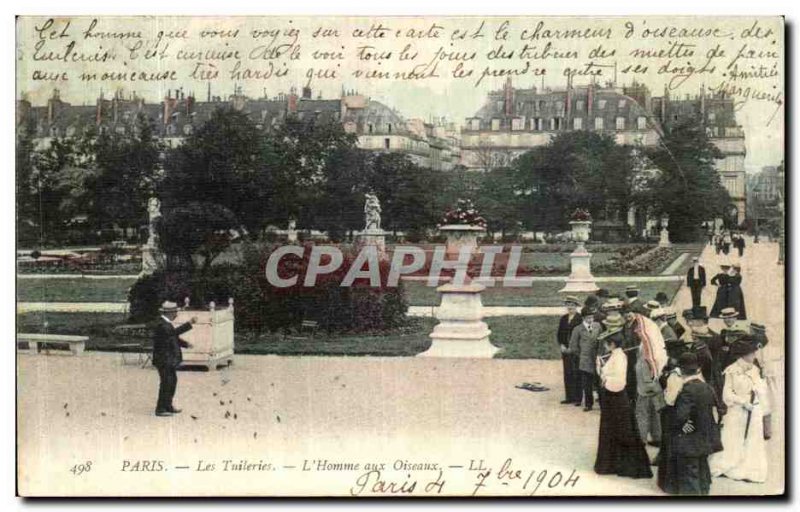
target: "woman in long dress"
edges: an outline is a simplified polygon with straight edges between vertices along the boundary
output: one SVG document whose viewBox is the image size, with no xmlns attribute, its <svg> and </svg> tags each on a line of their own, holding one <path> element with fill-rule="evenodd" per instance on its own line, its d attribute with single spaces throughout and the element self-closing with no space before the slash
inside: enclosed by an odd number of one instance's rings
<svg viewBox="0 0 800 512">
<path fill-rule="evenodd" d="M 601 334 L 598 340 L 605 340 L 609 353 L 607 361 L 601 367 L 599 362 L 602 387 L 601 394 L 601 414 L 597 456 L 594 467 L 596 474 L 615 474 L 619 476 L 635 478 L 652 478 L 650 462 L 636 424 L 634 412 L 631 408 L 625 389 L 627 373 L 627 358 L 621 348 L 624 339 L 621 327 L 614 327 Z"/>
<path fill-rule="evenodd" d="M 764 417 L 770 414 L 770 402 L 767 384 L 761 377 L 759 368 L 754 364 L 758 345 L 748 337 L 736 342 L 731 350 L 739 358 L 724 371 L 725 382 L 723 392 L 723 402 L 729 407 L 724 419 L 721 436 L 724 450 L 711 456 L 709 462 L 712 476 L 724 476 L 732 479 L 760 483 L 766 481 L 768 468 L 768 461 L 764 427 Z"/>
<path fill-rule="evenodd" d="M 727 296 L 727 303 L 726 307 L 733 307 L 738 313 L 738 319 L 743 320 L 747 318 L 746 314 L 745 303 L 741 286 L 742 281 L 741 268 L 738 264 L 734 264 L 727 280 L 727 285 L 728 289 Z"/>
<path fill-rule="evenodd" d="M 720 265 L 721 271 L 710 279 L 710 284 L 717 286 L 717 289 L 715 301 L 709 316 L 713 318 L 718 318 L 721 311 L 728 306 L 729 298 L 729 292 L 730 288 L 729 284 L 731 276 L 731 270 L 730 265 Z"/>
</svg>

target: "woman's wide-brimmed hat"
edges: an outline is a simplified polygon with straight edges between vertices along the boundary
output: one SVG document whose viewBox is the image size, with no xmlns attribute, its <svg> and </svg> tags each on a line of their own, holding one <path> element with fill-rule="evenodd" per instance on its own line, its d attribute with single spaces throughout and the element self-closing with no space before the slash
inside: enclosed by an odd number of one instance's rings
<svg viewBox="0 0 800 512">
<path fill-rule="evenodd" d="M 732 357 L 741 357 L 756 352 L 759 347 L 751 335 L 744 335 L 731 344 L 730 351 Z"/>
<path fill-rule="evenodd" d="M 610 327 L 605 331 L 598 336 L 598 340 L 605 340 L 617 334 L 622 334 L 622 326 L 617 326 L 615 327 Z"/>
</svg>

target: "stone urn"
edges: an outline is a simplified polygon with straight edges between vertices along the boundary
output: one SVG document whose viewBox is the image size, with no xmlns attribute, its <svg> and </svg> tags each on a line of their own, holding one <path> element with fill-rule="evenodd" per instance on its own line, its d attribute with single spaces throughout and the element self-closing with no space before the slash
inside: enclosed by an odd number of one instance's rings
<svg viewBox="0 0 800 512">
<path fill-rule="evenodd" d="M 578 247 L 584 247 L 585 242 L 589 240 L 591 229 L 592 221 L 579 221 L 570 221 L 569 223 L 571 226 L 572 235 L 572 239 L 578 243 Z"/>
<path fill-rule="evenodd" d="M 566 293 L 592 293 L 598 290 L 595 279 L 591 272 L 590 262 L 591 258 L 591 254 L 585 249 L 585 244 L 589 239 L 592 221 L 588 220 L 574 220 L 570 222 L 572 230 L 572 237 L 576 244 L 576 248 L 570 255 L 571 272 L 567 279 L 566 284 L 559 292 Z"/>
<path fill-rule="evenodd" d="M 670 247 L 671 243 L 669 239 L 668 224 L 669 221 L 668 217 L 663 217 L 661 220 L 661 226 L 659 243 L 659 247 Z"/>
<path fill-rule="evenodd" d="M 435 316 L 439 322 L 430 335 L 432 342 L 431 348 L 419 355 L 425 357 L 491 358 L 499 350 L 488 341 L 491 332 L 483 319 L 481 294 L 485 289 L 484 285 L 471 282 L 467 275 L 465 282 L 451 282 L 436 288 L 441 295 L 441 301 Z M 460 254 L 465 251 L 472 255 L 477 254 L 478 248 L 478 238 L 486 231 L 484 227 L 476 225 L 442 225 L 439 230 L 447 236 L 447 242 L 445 250 L 446 260 L 458 260 Z M 459 262 L 457 269 L 466 271 L 467 263 Z"/>
</svg>

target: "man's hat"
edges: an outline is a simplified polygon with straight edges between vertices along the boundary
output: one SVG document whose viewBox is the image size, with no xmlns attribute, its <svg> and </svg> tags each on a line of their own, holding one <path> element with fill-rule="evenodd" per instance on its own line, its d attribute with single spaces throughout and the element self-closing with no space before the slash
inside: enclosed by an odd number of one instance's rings
<svg viewBox="0 0 800 512">
<path fill-rule="evenodd" d="M 665 318 L 668 312 L 669 312 L 668 308 L 658 308 L 653 310 L 652 310 L 650 314 L 651 319 L 654 319 Z"/>
<path fill-rule="evenodd" d="M 621 300 L 617 297 L 611 297 L 602 305 L 602 309 L 611 311 L 614 310 L 618 310 L 622 308 L 623 304 Z"/>
<path fill-rule="evenodd" d="M 657 301 L 660 303 L 664 302 L 668 302 L 668 297 L 666 293 L 662 291 L 661 291 L 656 294 L 655 299 Z"/>
<path fill-rule="evenodd" d="M 595 296 L 603 298 L 605 298 L 609 297 L 609 293 L 608 289 L 603 288 L 599 288 L 595 293 Z"/>
<path fill-rule="evenodd" d="M 682 372 L 692 373 L 696 372 L 699 368 L 699 364 L 697 356 L 691 352 L 684 352 L 679 356 L 678 360 L 678 364 Z"/>
<path fill-rule="evenodd" d="M 620 328 L 624 326 L 624 320 L 618 311 L 613 311 L 603 320 L 603 324 L 609 329 L 613 329 Z"/>
<path fill-rule="evenodd" d="M 675 310 L 671 308 L 664 308 L 666 312 L 664 317 L 668 320 L 673 319 L 677 319 L 677 314 Z"/>
<path fill-rule="evenodd" d="M 708 320 L 707 309 L 705 306 L 698 306 L 683 311 L 683 317 L 687 320 Z"/>
<path fill-rule="evenodd" d="M 722 309 L 719 316 L 723 319 L 730 318 L 737 318 L 738 316 L 738 312 L 735 308 L 731 307 L 727 307 Z"/>
<path fill-rule="evenodd" d="M 751 323 L 750 325 L 751 331 L 753 334 L 765 334 L 766 330 L 766 327 L 762 324 L 755 323 Z"/>
<path fill-rule="evenodd" d="M 166 312 L 177 311 L 178 307 L 176 303 L 174 302 L 168 301 L 164 301 L 166 302 L 163 302 L 159 310 L 161 312 Z"/>
<path fill-rule="evenodd" d="M 699 257 L 697 256 L 693 256 L 692 259 L 692 261 L 699 261 Z"/>
<path fill-rule="evenodd" d="M 569 295 L 571 296 L 567 296 L 564 300 L 565 305 L 573 305 L 578 306 L 580 305 L 580 301 L 577 297 L 573 296 Z"/>
<path fill-rule="evenodd" d="M 631 285 L 626 287 L 625 291 L 625 295 L 628 297 L 634 297 L 639 295 L 639 287 L 635 285 Z"/>
<path fill-rule="evenodd" d="M 737 270 L 741 270 L 741 264 L 739 263 L 734 263 L 732 266 L 733 268 Z"/>
<path fill-rule="evenodd" d="M 661 304 L 657 301 L 653 300 L 649 301 L 647 301 L 644 306 L 646 308 L 652 311 L 660 308 Z"/>
</svg>

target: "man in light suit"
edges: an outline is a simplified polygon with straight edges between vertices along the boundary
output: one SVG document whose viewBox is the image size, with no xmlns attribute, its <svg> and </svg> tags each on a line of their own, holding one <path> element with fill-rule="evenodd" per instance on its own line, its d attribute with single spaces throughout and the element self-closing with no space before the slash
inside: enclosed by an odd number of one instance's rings
<svg viewBox="0 0 800 512">
<path fill-rule="evenodd" d="M 157 368 L 160 379 L 158 398 L 155 412 L 156 416 L 165 417 L 182 412 L 173 406 L 173 401 L 177 384 L 177 369 L 182 361 L 181 347 L 191 348 L 191 344 L 179 338 L 180 335 L 192 329 L 192 324 L 196 323 L 196 317 L 176 328 L 172 323 L 177 316 L 178 308 L 176 303 L 167 301 L 163 303 L 160 309 L 161 316 L 153 326 L 153 366 Z"/>
<path fill-rule="evenodd" d="M 596 372 L 596 363 L 598 339 L 601 332 L 601 325 L 594 321 L 594 317 L 586 307 L 582 312 L 582 322 L 572 330 L 568 351 L 577 357 L 578 367 L 581 377 L 581 385 L 585 412 L 593 410 L 594 400 L 593 391 Z M 576 407 L 581 405 L 580 399 L 575 403 Z"/>
<path fill-rule="evenodd" d="M 706 274 L 705 269 L 699 262 L 699 258 L 695 256 L 693 258 L 693 265 L 687 272 L 686 283 L 691 292 L 692 302 L 692 307 L 695 308 L 701 306 L 701 301 L 702 291 L 706 284 Z"/>
</svg>

